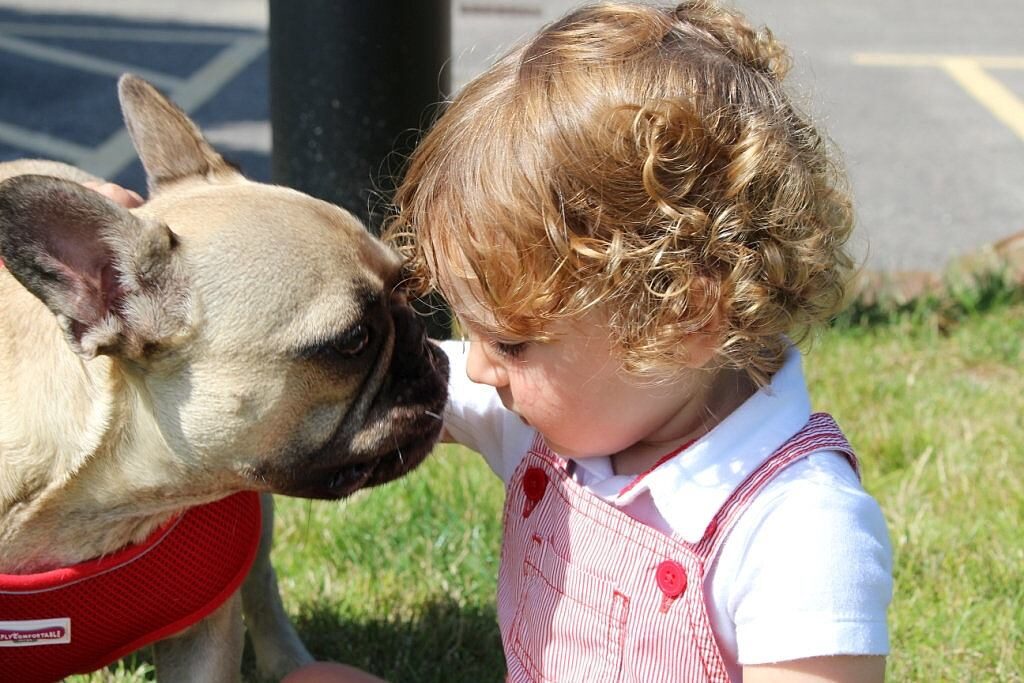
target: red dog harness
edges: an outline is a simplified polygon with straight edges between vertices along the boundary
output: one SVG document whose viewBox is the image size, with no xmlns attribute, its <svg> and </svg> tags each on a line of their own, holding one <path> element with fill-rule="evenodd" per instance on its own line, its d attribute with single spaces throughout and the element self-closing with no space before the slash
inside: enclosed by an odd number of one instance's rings
<svg viewBox="0 0 1024 683">
<path fill-rule="evenodd" d="M 37 574 L 0 576 L 0 680 L 27 683 L 51 683 L 74 673 L 90 673 L 148 644 L 174 634 L 210 615 L 238 589 L 254 560 L 262 528 L 259 493 L 242 492 L 210 504 L 192 508 L 157 530 L 145 541 L 102 558 Z"/>
</svg>

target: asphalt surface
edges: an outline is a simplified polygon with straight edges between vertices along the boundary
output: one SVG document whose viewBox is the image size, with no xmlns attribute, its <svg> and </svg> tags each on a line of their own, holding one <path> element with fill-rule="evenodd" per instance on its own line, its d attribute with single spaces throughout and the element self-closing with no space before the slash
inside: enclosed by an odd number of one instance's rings
<svg viewBox="0 0 1024 683">
<path fill-rule="evenodd" d="M 1024 24 L 1024 4 L 1014 0 L 914 0 L 811 3 L 797 0 L 739 0 L 737 4 L 755 21 L 767 23 L 790 48 L 796 64 L 790 82 L 797 98 L 824 126 L 843 153 L 857 203 L 858 231 L 853 248 L 869 267 L 884 270 L 936 270 L 956 256 L 1024 229 L 1024 46 L 1018 33 Z M 139 0 L 0 0 L 0 159 L 40 156 L 65 160 L 136 189 L 143 189 L 142 174 L 122 127 L 114 89 L 118 73 L 132 71 L 156 83 L 190 113 L 217 147 L 254 179 L 270 180 L 270 147 L 266 3 L 261 0 L 182 0 L 156 3 Z M 516 40 L 577 4 L 568 1 L 452 0 L 452 84 L 458 88 Z"/>
</svg>

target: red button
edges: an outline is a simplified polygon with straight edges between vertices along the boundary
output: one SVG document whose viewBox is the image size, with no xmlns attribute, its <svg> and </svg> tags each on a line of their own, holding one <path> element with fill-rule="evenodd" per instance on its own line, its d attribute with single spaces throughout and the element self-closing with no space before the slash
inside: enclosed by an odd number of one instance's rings
<svg viewBox="0 0 1024 683">
<path fill-rule="evenodd" d="M 535 503 L 539 501 L 544 495 L 548 481 L 548 476 L 543 469 L 536 467 L 530 467 L 525 471 L 522 484 L 525 495 L 528 500 Z"/>
<path fill-rule="evenodd" d="M 687 579 L 685 571 L 677 562 L 670 560 L 666 560 L 659 564 L 656 571 L 656 580 L 659 587 L 666 597 L 675 598 L 681 595 L 685 590 L 687 586 Z"/>
</svg>

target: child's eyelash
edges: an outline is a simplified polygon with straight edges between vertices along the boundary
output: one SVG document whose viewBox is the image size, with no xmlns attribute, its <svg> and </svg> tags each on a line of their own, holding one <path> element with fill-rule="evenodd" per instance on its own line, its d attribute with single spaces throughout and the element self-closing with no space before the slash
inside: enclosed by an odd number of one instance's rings
<svg viewBox="0 0 1024 683">
<path fill-rule="evenodd" d="M 497 341 L 490 341 L 491 345 L 498 353 L 507 358 L 511 359 L 515 359 L 522 355 L 526 347 L 526 343 L 524 342 L 513 343 Z"/>
</svg>

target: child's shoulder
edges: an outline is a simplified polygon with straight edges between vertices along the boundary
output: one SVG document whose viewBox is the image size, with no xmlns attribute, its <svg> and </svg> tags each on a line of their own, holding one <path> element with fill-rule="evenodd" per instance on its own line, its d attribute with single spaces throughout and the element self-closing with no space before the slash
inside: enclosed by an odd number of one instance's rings
<svg viewBox="0 0 1024 683">
<path fill-rule="evenodd" d="M 842 591 L 850 592 L 844 599 L 857 599 L 854 594 L 865 593 L 869 602 L 882 585 L 891 583 L 892 552 L 885 519 L 878 503 L 864 488 L 845 456 L 835 451 L 822 451 L 797 461 L 781 472 L 758 493 L 735 525 L 719 559 L 720 568 L 731 574 L 737 585 L 762 584 L 775 598 L 810 609 L 816 605 L 824 610 Z"/>
<path fill-rule="evenodd" d="M 865 526 L 873 529 L 880 525 L 879 530 L 884 531 L 885 525 L 879 504 L 865 489 L 847 457 L 837 451 L 820 451 L 795 462 L 778 473 L 753 500 L 745 515 L 748 526 L 756 523 L 758 536 L 766 529 L 798 530 L 804 533 L 828 535 L 847 532 L 851 527 Z M 787 536 L 793 536 L 792 531 L 786 531 Z M 740 531 L 742 520 L 736 524 Z"/>
<path fill-rule="evenodd" d="M 733 529 L 718 558 L 714 583 L 717 601 L 726 606 L 730 619 L 736 626 L 738 648 L 744 661 L 834 654 L 837 642 L 843 651 L 874 655 L 887 651 L 886 611 L 892 594 L 892 551 L 883 514 L 877 501 L 865 490 L 843 454 L 824 450 L 792 464 L 761 490 Z M 787 651 L 795 643 L 802 643 L 800 652 Z M 782 624 L 785 638 L 776 637 Z"/>
</svg>

